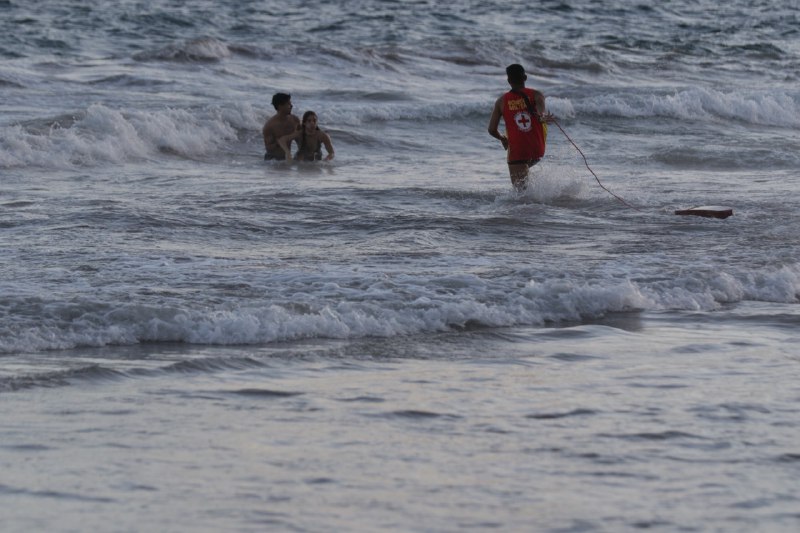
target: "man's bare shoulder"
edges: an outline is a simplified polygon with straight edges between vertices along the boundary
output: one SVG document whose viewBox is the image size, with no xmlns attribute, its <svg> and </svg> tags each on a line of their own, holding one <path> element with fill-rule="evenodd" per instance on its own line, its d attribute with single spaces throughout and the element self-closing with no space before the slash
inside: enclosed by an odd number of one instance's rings
<svg viewBox="0 0 800 533">
<path fill-rule="evenodd" d="M 286 132 L 289 128 L 293 129 L 299 126 L 300 122 L 299 118 L 293 115 L 289 115 L 288 117 L 282 117 L 279 115 L 275 115 L 268 119 L 264 126 L 264 130 L 276 131 L 282 133 Z"/>
<path fill-rule="evenodd" d="M 271 117 L 267 120 L 265 124 L 265 128 L 267 128 L 274 127 L 278 122 L 280 117 L 276 114 Z"/>
</svg>

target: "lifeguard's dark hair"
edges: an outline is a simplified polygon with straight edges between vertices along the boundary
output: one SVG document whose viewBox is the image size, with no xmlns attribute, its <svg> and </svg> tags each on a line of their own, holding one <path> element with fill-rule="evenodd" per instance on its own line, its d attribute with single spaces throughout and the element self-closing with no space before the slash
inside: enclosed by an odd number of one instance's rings
<svg viewBox="0 0 800 533">
<path fill-rule="evenodd" d="M 275 93 L 272 98 L 272 104 L 276 110 L 282 105 L 290 101 L 291 97 L 289 94 L 283 93 Z"/>
<path fill-rule="evenodd" d="M 519 64 L 513 64 L 506 67 L 506 72 L 509 82 L 518 83 L 524 82 L 527 78 L 525 71 L 523 66 Z"/>
</svg>

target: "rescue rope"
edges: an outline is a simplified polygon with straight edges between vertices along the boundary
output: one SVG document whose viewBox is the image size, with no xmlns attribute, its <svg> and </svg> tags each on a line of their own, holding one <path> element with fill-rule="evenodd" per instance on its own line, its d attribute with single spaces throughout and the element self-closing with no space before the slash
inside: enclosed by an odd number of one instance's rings
<svg viewBox="0 0 800 533">
<path fill-rule="evenodd" d="M 596 173 L 592 170 L 584 153 L 565 131 L 554 116 L 550 116 L 551 121 L 555 124 L 568 141 L 569 141 L 582 157 L 586 167 L 596 180 L 600 187 L 613 196 L 626 206 L 638 211 L 642 211 L 642 210 L 632 205 L 603 185 Z"/>
</svg>

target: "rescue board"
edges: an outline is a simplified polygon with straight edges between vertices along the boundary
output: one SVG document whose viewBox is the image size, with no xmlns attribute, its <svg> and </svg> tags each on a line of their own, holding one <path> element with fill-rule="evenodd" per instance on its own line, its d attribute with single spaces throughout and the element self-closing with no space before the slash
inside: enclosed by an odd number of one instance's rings
<svg viewBox="0 0 800 533">
<path fill-rule="evenodd" d="M 732 215 L 733 215 L 733 209 L 729 207 L 719 206 L 700 206 L 682 210 L 677 210 L 673 213 L 677 215 L 689 215 L 710 218 L 724 219 Z"/>
</svg>

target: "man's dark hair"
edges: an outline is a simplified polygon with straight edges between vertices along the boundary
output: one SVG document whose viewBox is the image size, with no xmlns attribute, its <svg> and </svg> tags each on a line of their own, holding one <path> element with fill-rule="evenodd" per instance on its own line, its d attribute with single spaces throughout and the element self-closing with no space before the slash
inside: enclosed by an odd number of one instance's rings
<svg viewBox="0 0 800 533">
<path fill-rule="evenodd" d="M 282 105 L 290 101 L 291 97 L 289 94 L 283 93 L 275 93 L 272 98 L 272 104 L 276 110 Z"/>
<path fill-rule="evenodd" d="M 507 77 L 510 82 L 516 83 L 520 83 L 526 81 L 526 74 L 524 69 L 522 65 L 518 64 L 512 64 L 506 68 Z"/>
</svg>

